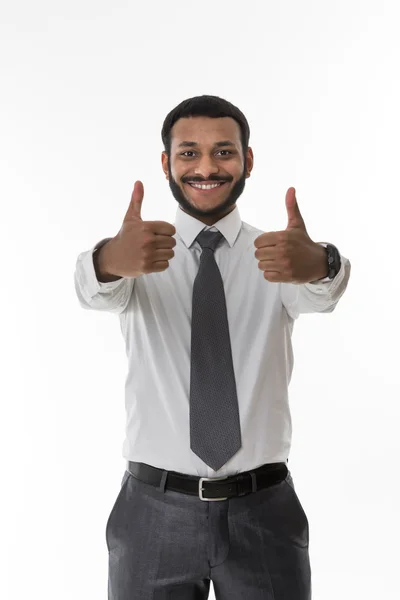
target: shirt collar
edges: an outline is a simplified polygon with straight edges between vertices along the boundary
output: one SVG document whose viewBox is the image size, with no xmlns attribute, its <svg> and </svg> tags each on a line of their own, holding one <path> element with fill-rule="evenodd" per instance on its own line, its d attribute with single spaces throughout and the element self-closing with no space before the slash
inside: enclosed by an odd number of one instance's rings
<svg viewBox="0 0 400 600">
<path fill-rule="evenodd" d="M 203 229 L 208 230 L 214 228 L 221 232 L 231 248 L 234 244 L 240 231 L 242 225 L 242 221 L 237 206 L 227 215 L 218 221 L 212 226 L 208 226 L 196 218 L 183 211 L 178 204 L 176 215 L 175 224 L 176 231 L 188 248 L 192 245 L 196 238 Z"/>
</svg>

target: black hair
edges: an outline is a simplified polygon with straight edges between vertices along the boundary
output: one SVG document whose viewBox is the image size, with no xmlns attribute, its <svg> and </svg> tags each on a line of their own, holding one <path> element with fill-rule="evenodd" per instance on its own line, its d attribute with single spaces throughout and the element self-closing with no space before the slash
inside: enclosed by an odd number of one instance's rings
<svg viewBox="0 0 400 600">
<path fill-rule="evenodd" d="M 240 127 L 241 133 L 241 140 L 244 158 L 246 158 L 248 147 L 250 134 L 250 130 L 248 122 L 245 116 L 238 108 L 228 101 L 217 96 L 205 95 L 190 98 L 183 101 L 167 114 L 162 127 L 161 136 L 165 151 L 169 156 L 171 148 L 171 130 L 174 124 L 181 118 L 200 116 L 204 116 L 213 118 L 230 117 L 237 121 Z"/>
</svg>

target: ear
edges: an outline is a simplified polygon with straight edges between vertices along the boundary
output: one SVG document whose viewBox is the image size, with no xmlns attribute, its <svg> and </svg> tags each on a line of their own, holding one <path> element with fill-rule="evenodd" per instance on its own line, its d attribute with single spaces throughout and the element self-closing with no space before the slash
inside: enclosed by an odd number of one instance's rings
<svg viewBox="0 0 400 600">
<path fill-rule="evenodd" d="M 167 179 L 169 178 L 168 163 L 168 155 L 164 150 L 161 155 L 162 168 Z"/>
<path fill-rule="evenodd" d="M 254 162 L 254 157 L 253 152 L 251 147 L 248 147 L 248 151 L 247 152 L 245 169 L 246 171 L 246 177 L 250 177 L 251 172 L 253 168 Z"/>
</svg>

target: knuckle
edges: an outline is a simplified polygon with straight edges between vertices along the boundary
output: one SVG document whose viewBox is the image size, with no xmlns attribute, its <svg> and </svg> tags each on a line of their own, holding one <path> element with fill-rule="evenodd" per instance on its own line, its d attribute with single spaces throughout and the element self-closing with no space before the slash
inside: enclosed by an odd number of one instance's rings
<svg viewBox="0 0 400 600">
<path fill-rule="evenodd" d="M 139 221 L 139 231 L 143 233 L 150 232 L 151 230 L 150 223 L 145 221 L 141 221 L 140 223 Z"/>
<path fill-rule="evenodd" d="M 145 235 L 143 237 L 143 246 L 146 248 L 150 247 L 153 244 L 154 240 L 153 236 L 151 234 L 147 234 L 145 231 Z"/>
<path fill-rule="evenodd" d="M 289 238 L 289 235 L 287 230 L 280 232 L 280 238 L 282 242 L 287 242 Z"/>
<path fill-rule="evenodd" d="M 284 261 L 284 268 L 288 270 L 290 270 L 292 268 L 291 261 L 289 258 L 286 258 Z"/>
</svg>

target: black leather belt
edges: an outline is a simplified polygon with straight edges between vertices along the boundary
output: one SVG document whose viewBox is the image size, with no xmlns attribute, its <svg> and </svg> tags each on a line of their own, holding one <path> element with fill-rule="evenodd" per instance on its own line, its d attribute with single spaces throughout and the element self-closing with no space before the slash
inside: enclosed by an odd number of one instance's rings
<svg viewBox="0 0 400 600">
<path fill-rule="evenodd" d="M 128 470 L 135 478 L 159 488 L 163 491 L 166 489 L 199 497 L 202 501 L 211 501 L 226 500 L 230 498 L 246 495 L 276 484 L 284 480 L 289 472 L 286 463 L 272 463 L 263 465 L 254 470 L 240 473 L 236 475 L 219 478 L 198 477 L 160 469 L 146 464 L 128 461 Z"/>
</svg>

